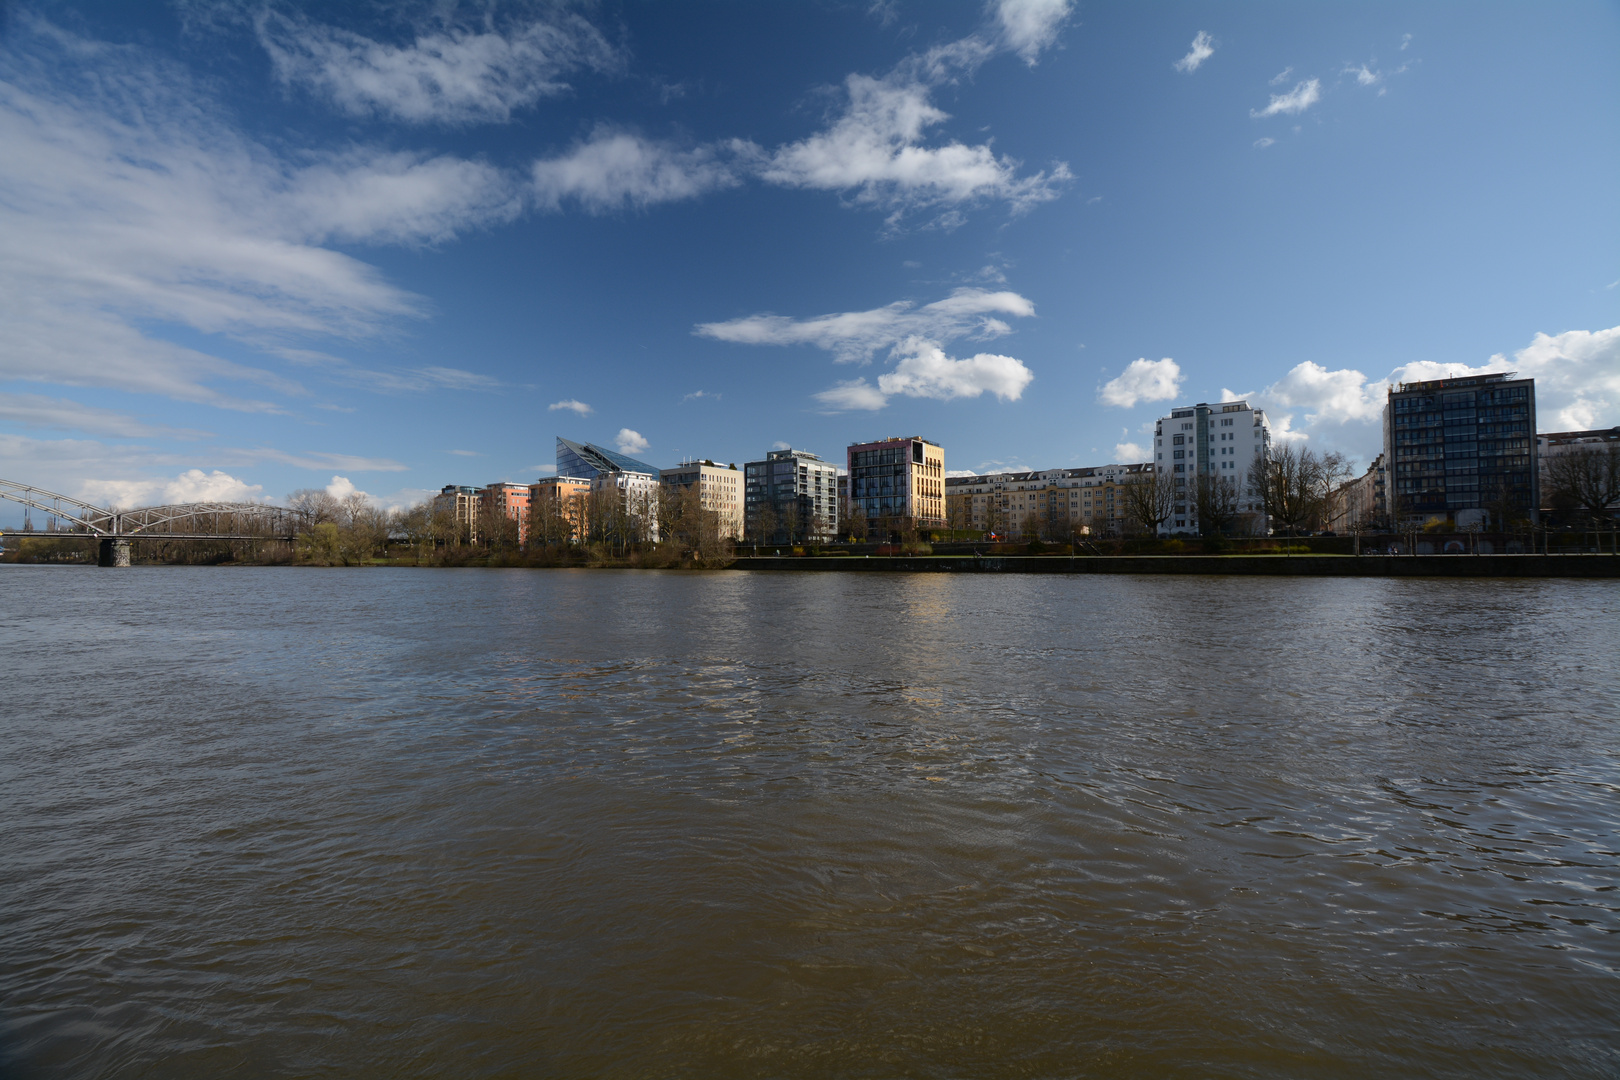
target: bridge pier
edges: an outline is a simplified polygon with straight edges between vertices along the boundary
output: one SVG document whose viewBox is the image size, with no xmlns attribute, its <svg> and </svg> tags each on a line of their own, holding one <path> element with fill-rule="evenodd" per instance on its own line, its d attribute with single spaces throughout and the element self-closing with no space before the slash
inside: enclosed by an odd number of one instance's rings
<svg viewBox="0 0 1620 1080">
<path fill-rule="evenodd" d="M 98 566 L 105 567 L 129 567 L 131 563 L 131 543 L 128 539 L 114 538 L 104 538 L 99 541 L 98 558 Z"/>
</svg>

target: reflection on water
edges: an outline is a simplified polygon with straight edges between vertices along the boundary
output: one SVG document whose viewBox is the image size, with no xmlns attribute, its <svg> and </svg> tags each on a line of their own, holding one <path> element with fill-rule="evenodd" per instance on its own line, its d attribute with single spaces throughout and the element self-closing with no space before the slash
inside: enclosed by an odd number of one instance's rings
<svg viewBox="0 0 1620 1080">
<path fill-rule="evenodd" d="M 451 571 L 4 568 L 0 575 L 5 754 L 0 759 L 0 1058 L 16 1076 L 529 1076 L 1613 1076 L 1620 1072 L 1616 824 L 1620 819 L 1620 591 L 1613 583 Z"/>
</svg>

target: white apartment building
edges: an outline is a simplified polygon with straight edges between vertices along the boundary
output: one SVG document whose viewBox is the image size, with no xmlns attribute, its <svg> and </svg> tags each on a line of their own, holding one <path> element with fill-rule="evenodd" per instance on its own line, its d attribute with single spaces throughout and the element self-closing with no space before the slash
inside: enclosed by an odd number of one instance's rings
<svg viewBox="0 0 1620 1080">
<path fill-rule="evenodd" d="M 954 528 L 985 531 L 1016 540 L 1043 538 L 1059 540 L 1074 536 L 1118 535 L 1125 530 L 1125 509 L 1121 485 L 1148 467 L 1144 464 L 1113 464 L 1096 467 L 949 477 L 945 483 L 948 523 Z"/>
<path fill-rule="evenodd" d="M 594 537 L 616 543 L 655 542 L 659 539 L 658 516 L 658 477 L 648 473 L 625 471 L 600 472 L 590 479 L 593 506 L 590 514 L 589 529 Z"/>
<path fill-rule="evenodd" d="M 1155 468 L 1171 479 L 1176 495 L 1171 517 L 1160 527 L 1160 535 L 1197 534 L 1198 528 L 1196 501 L 1197 480 L 1202 475 L 1231 481 L 1240 516 L 1250 518 L 1254 532 L 1264 532 L 1263 508 L 1248 488 L 1249 476 L 1257 460 L 1270 453 L 1270 430 L 1264 412 L 1241 400 L 1211 405 L 1204 403 L 1176 409 L 1156 422 L 1153 448 Z"/>
<path fill-rule="evenodd" d="M 674 494 L 679 494 L 696 485 L 702 508 L 718 514 L 721 535 L 736 540 L 742 538 L 744 531 L 744 473 L 734 465 L 719 465 L 709 460 L 685 461 L 678 466 L 661 470 L 661 482 Z"/>
</svg>

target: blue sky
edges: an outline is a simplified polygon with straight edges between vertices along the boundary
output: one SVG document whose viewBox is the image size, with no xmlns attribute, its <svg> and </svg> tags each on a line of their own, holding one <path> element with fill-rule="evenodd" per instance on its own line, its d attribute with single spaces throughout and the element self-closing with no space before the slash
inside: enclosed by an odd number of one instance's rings
<svg viewBox="0 0 1620 1080">
<path fill-rule="evenodd" d="M 276 499 L 299 487 L 359 490 L 397 506 L 446 484 L 535 479 L 550 469 L 555 435 L 617 446 L 660 465 L 693 455 L 740 462 L 787 444 L 839 461 L 851 441 L 916 432 L 943 444 L 951 471 L 1101 464 L 1141 456 L 1146 426 L 1174 405 L 1247 394 L 1286 435 L 1368 459 L 1378 448 L 1377 414 L 1387 381 L 1507 367 L 1537 377 L 1543 430 L 1620 424 L 1620 8 L 1613 4 L 1102 4 L 1004 0 L 988 4 L 10 4 L 0 31 L 0 476 L 123 506 L 195 497 Z"/>
</svg>

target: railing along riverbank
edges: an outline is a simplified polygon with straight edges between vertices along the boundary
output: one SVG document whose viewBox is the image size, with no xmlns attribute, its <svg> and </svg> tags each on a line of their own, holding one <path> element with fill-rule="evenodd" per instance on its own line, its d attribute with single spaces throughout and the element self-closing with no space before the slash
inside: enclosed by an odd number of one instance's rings
<svg viewBox="0 0 1620 1080">
<path fill-rule="evenodd" d="M 1418 555 L 1265 555 L 1048 555 L 974 556 L 944 555 L 743 557 L 730 564 L 733 569 L 766 571 L 1089 574 L 1163 574 L 1398 577 L 1620 578 L 1620 557 L 1610 554 Z"/>
</svg>

